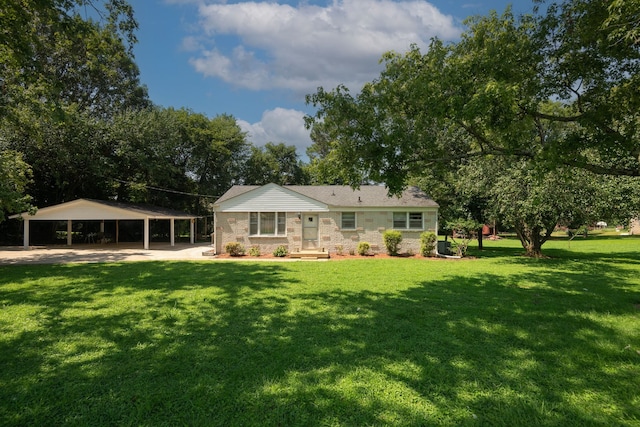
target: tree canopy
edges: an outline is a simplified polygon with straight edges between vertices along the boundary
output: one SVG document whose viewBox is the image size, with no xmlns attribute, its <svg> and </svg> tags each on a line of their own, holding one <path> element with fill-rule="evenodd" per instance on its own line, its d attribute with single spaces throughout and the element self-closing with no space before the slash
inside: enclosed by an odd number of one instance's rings
<svg viewBox="0 0 640 427">
<path fill-rule="evenodd" d="M 134 60 L 132 50 L 137 26 L 131 6 L 125 0 L 5 0 L 0 11 L 0 150 L 4 160 L 11 159 L 14 170 L 11 174 L 3 173 L 6 186 L 15 190 L 4 194 L 1 208 L 9 210 L 29 208 L 30 193 L 36 202 L 56 201 L 68 194 L 83 193 L 78 187 L 86 187 L 97 181 L 85 175 L 102 156 L 101 125 L 96 119 L 106 120 L 123 111 L 150 107 L 146 89 L 139 83 L 139 72 Z M 24 180 L 33 174 L 34 181 Z M 100 198 L 101 191 L 92 195 Z"/>
<path fill-rule="evenodd" d="M 277 144 L 270 142 L 263 147 L 251 147 L 251 154 L 244 166 L 244 172 L 243 183 L 249 185 L 263 185 L 269 183 L 275 183 L 281 185 L 303 185 L 308 183 L 308 176 L 306 171 L 296 152 L 296 147 L 282 143 Z"/>
<path fill-rule="evenodd" d="M 31 209 L 31 197 L 26 195 L 25 191 L 31 177 L 31 168 L 24 161 L 22 154 L 18 151 L 2 149 L 0 152 L 0 223 L 5 219 L 5 211 L 13 212 L 24 211 Z"/>
<path fill-rule="evenodd" d="M 515 17 L 509 8 L 501 15 L 495 13 L 467 20 L 468 29 L 457 43 L 447 44 L 434 38 L 425 54 L 415 45 L 406 54 L 388 53 L 383 57 L 385 69 L 377 79 L 365 85 L 359 94 L 353 96 L 344 85 L 327 92 L 321 87 L 306 100 L 318 108 L 316 116 L 308 118 L 309 127 L 320 123 L 335 142 L 336 159 L 348 170 L 351 183 L 356 185 L 362 177 L 386 183 L 394 194 L 406 184 L 407 177 L 427 167 L 441 167 L 457 161 L 487 156 L 515 156 L 531 160 L 548 167 L 567 166 L 577 167 L 601 174 L 640 176 L 640 93 L 639 89 L 640 45 L 633 41 L 638 22 L 611 21 L 610 8 L 603 2 L 568 0 L 548 5 L 546 14 Z"/>
<path fill-rule="evenodd" d="M 137 26 L 132 7 L 124 0 L 6 0 L 0 15 L 0 133 L 1 222 L 7 212 L 23 211 L 35 206 L 47 206 L 81 197 L 150 203 L 198 212 L 207 205 L 207 196 L 216 197 L 243 178 L 244 162 L 249 156 L 249 143 L 233 117 L 222 115 L 210 118 L 186 109 L 178 110 L 153 106 L 139 80 L 139 71 L 132 52 Z"/>
<path fill-rule="evenodd" d="M 78 104 L 81 109 L 89 109 L 95 114 L 105 115 L 124 109 L 149 105 L 145 88 L 139 84 L 138 69 L 133 59 L 132 46 L 136 42 L 135 31 L 138 25 L 133 16 L 133 8 L 125 0 L 5 0 L 0 19 L 0 117 L 19 119 L 24 108 L 36 111 L 40 114 L 49 114 L 53 108 L 59 114 L 64 112 L 64 105 Z"/>
<path fill-rule="evenodd" d="M 83 197 L 102 199 L 116 198 L 121 201 L 140 202 L 189 210 L 197 208 L 198 199 L 190 194 L 219 196 L 242 177 L 242 167 L 250 149 L 245 136 L 232 116 L 223 115 L 212 118 L 184 109 L 154 107 L 140 110 L 128 110 L 114 116 L 109 121 L 94 117 L 86 111 L 67 109 L 63 120 L 46 116 L 30 118 L 31 127 L 6 126 L 0 129 L 0 139 L 5 141 L 6 148 L 18 153 L 32 172 L 33 180 L 29 183 L 23 183 L 22 189 L 33 197 L 34 204 L 46 206 Z"/>
</svg>

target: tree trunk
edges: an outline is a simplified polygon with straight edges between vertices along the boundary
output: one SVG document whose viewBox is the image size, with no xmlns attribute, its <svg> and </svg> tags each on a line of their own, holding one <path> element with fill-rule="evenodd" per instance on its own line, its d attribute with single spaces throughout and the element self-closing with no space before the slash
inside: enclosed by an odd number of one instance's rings
<svg viewBox="0 0 640 427">
<path fill-rule="evenodd" d="M 537 226 L 530 229 L 525 225 L 520 225 L 516 226 L 516 232 L 520 240 L 522 245 L 526 252 L 525 255 L 534 258 L 539 258 L 543 257 L 541 250 L 542 245 L 546 239 L 541 237 L 542 228 Z"/>
<path fill-rule="evenodd" d="M 538 239 L 533 238 L 525 248 L 526 252 L 525 255 L 529 257 L 536 258 L 542 258 L 543 256 L 542 252 L 541 251 L 541 245 Z"/>
<path fill-rule="evenodd" d="M 478 243 L 478 248 L 479 250 L 483 250 L 483 227 L 481 226 L 478 231 L 478 237 L 477 235 Z"/>
</svg>

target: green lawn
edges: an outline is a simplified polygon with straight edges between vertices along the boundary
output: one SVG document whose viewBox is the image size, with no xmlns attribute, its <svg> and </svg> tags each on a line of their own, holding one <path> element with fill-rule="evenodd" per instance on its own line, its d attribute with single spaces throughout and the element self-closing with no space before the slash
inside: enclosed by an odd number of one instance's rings
<svg viewBox="0 0 640 427">
<path fill-rule="evenodd" d="M 439 425 L 640 426 L 640 238 L 560 239 L 544 245 L 549 259 L 534 260 L 520 257 L 521 249 L 512 239 L 485 243 L 487 249 L 472 260 L 370 259 L 321 262 L 162 262 L 0 267 L 0 425 L 127 425 L 406 426 Z"/>
</svg>

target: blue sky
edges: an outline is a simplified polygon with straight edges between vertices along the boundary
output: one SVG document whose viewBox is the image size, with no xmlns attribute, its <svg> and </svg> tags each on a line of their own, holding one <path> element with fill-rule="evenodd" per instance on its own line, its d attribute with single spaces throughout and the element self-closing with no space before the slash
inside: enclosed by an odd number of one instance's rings
<svg viewBox="0 0 640 427">
<path fill-rule="evenodd" d="M 463 28 L 462 20 L 471 15 L 484 15 L 493 9 L 501 13 L 509 3 L 517 13 L 529 12 L 533 6 L 531 0 L 472 0 L 468 2 L 447 0 L 420 1 L 366 0 L 234 1 L 185 0 L 130 0 L 140 27 L 137 34 L 139 41 L 134 50 L 142 81 L 148 88 L 150 97 L 155 104 L 166 107 L 187 108 L 211 117 L 221 114 L 233 115 L 252 143 L 259 146 L 271 142 L 295 145 L 302 157 L 311 140 L 301 118 L 312 110 L 304 102 L 305 94 L 314 93 L 318 86 L 331 89 L 341 82 L 356 92 L 364 82 L 373 80 L 380 72 L 379 58 L 387 50 L 403 52 L 413 43 L 425 48 L 433 35 L 445 40 L 456 40 Z"/>
</svg>

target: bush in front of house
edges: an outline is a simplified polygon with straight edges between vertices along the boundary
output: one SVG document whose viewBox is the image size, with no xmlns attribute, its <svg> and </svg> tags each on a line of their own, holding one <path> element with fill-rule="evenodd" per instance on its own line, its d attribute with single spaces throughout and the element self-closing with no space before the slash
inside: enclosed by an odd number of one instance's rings
<svg viewBox="0 0 640 427">
<path fill-rule="evenodd" d="M 369 243 L 365 241 L 361 242 L 360 242 L 357 247 L 357 251 L 360 256 L 365 256 L 369 254 L 370 248 L 371 247 Z"/>
<path fill-rule="evenodd" d="M 286 256 L 288 252 L 287 248 L 283 245 L 279 245 L 273 252 L 273 256 L 278 257 L 284 257 Z"/>
<path fill-rule="evenodd" d="M 237 242 L 228 242 L 225 246 L 225 251 L 231 256 L 241 256 L 245 254 L 245 249 L 243 245 L 241 243 Z"/>
<path fill-rule="evenodd" d="M 262 254 L 258 245 L 253 245 L 249 250 L 249 255 L 253 257 L 258 257 Z"/>
<path fill-rule="evenodd" d="M 383 240 L 388 254 L 392 256 L 397 256 L 399 252 L 400 244 L 402 241 L 402 232 L 395 230 L 386 230 L 383 234 Z"/>
<path fill-rule="evenodd" d="M 428 232 L 424 232 L 420 235 L 421 249 L 421 255 L 424 257 L 432 256 L 435 250 L 437 241 L 437 237 L 435 233 L 426 231 Z"/>
</svg>

